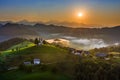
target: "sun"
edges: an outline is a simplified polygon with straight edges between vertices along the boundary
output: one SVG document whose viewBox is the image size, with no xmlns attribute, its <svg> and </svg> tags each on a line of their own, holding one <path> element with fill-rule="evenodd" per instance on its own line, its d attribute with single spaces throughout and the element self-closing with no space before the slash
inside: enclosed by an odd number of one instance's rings
<svg viewBox="0 0 120 80">
<path fill-rule="evenodd" d="M 84 14 L 80 12 L 79 14 L 78 12 L 78 17 L 82 17 L 83 15 Z"/>
</svg>

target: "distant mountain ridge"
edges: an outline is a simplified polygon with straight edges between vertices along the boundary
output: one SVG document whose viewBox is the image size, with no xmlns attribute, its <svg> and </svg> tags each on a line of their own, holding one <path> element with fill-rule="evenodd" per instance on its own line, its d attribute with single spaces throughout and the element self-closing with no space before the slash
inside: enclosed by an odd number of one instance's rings
<svg viewBox="0 0 120 80">
<path fill-rule="evenodd" d="M 14 23 L 11 21 L 0 21 L 0 24 L 4 25 L 8 23 Z"/>
<path fill-rule="evenodd" d="M 41 23 L 37 23 L 33 25 L 29 25 L 14 23 L 8 23 L 6 24 L 1 27 L 0 28 L 0 35 L 5 35 L 9 36 L 8 35 L 12 36 L 27 35 L 34 35 L 41 36 L 39 35 L 43 36 L 41 34 L 49 35 L 52 34 L 60 34 L 68 36 L 71 36 L 83 38 L 100 38 L 104 39 L 109 40 L 113 39 L 118 40 L 120 41 L 120 36 L 119 38 L 120 30 L 120 26 L 111 27 L 109 28 L 110 27 L 98 28 L 74 28 L 62 26 L 58 26 L 53 24 L 49 24 L 49 25 Z"/>
<path fill-rule="evenodd" d="M 26 35 L 24 34 L 28 35 L 26 34 L 31 35 L 36 35 L 37 33 L 33 30 L 30 29 L 30 24 L 29 26 L 22 24 L 12 23 L 8 23 L 4 25 L 0 28 L 0 35 L 24 35 L 22 34 Z"/>
<path fill-rule="evenodd" d="M 55 21 L 57 20 L 53 21 L 46 21 L 48 22 L 40 21 L 30 21 L 26 20 L 23 20 L 15 22 L 11 21 L 0 21 L 0 23 L 4 25 L 4 24 L 9 23 L 14 23 L 28 25 L 34 25 L 38 23 L 43 24 L 48 24 L 46 25 L 53 24 L 59 26 L 63 26 L 77 28 L 83 28 L 81 27 L 88 28 L 93 28 L 98 27 L 96 28 L 106 27 L 104 25 L 94 24 L 89 24 L 76 22 L 69 22 L 65 21 L 61 22 L 62 21 Z"/>
<path fill-rule="evenodd" d="M 4 25 L 0 24 L 0 28 L 1 27 Z"/>
</svg>

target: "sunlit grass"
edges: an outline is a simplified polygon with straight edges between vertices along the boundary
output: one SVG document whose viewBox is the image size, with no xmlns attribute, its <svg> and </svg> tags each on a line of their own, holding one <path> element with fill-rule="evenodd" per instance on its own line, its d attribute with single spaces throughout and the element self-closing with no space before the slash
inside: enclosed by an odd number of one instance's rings
<svg viewBox="0 0 120 80">
<path fill-rule="evenodd" d="M 2 52 L 2 55 L 6 55 L 12 53 L 14 49 L 15 52 L 18 47 L 20 51 L 21 50 L 22 50 L 35 46 L 35 44 L 31 42 L 27 41 L 23 42 L 17 45 L 13 46 L 5 51 Z"/>
</svg>

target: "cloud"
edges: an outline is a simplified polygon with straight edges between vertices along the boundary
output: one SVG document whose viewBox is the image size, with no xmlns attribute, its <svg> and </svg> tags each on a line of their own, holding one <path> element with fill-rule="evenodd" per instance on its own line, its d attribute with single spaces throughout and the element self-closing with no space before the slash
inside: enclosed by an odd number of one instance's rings
<svg viewBox="0 0 120 80">
<path fill-rule="evenodd" d="M 69 40 L 61 39 L 50 39 L 45 41 L 49 42 L 48 43 L 57 45 L 65 47 L 68 47 L 69 45 Z"/>
<path fill-rule="evenodd" d="M 90 38 L 92 39 L 83 38 L 79 38 L 71 36 L 63 36 L 61 37 L 65 39 L 60 39 L 57 41 L 54 40 L 56 39 L 52 39 L 46 40 L 50 43 L 53 43 L 58 44 L 63 46 L 63 45 L 67 47 L 67 46 L 78 49 L 88 50 L 96 48 L 100 48 L 114 45 L 119 45 L 119 43 L 115 43 L 109 44 L 107 43 L 102 39 Z"/>
<path fill-rule="evenodd" d="M 70 40 L 76 39 L 76 37 L 68 36 L 63 36 L 63 38 Z"/>
<path fill-rule="evenodd" d="M 70 41 L 76 44 L 80 44 L 78 45 L 83 47 L 83 49 L 87 49 L 87 50 L 96 48 L 107 47 L 109 45 L 107 44 L 101 39 L 75 39 Z"/>
<path fill-rule="evenodd" d="M 84 38 L 80 38 L 69 36 L 64 36 L 62 37 L 68 40 L 70 40 L 71 44 L 70 47 L 74 47 L 74 48 L 87 50 L 97 48 L 106 47 L 110 45 L 106 43 L 105 43 L 103 39 L 96 39 L 94 38 L 90 39 Z"/>
</svg>

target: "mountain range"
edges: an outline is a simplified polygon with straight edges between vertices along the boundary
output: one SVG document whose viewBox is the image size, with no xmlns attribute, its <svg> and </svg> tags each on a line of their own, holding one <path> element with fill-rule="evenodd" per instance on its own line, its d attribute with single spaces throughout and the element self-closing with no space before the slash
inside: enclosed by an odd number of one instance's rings
<svg viewBox="0 0 120 80">
<path fill-rule="evenodd" d="M 27 35 L 38 36 L 42 36 L 44 37 L 53 35 L 59 37 L 62 35 L 63 36 L 69 36 L 83 38 L 97 38 L 102 39 L 100 38 L 107 40 L 107 41 L 111 41 L 112 39 L 112 41 L 117 40 L 115 41 L 120 41 L 120 36 L 119 38 L 120 30 L 120 26 L 111 27 L 97 28 L 74 28 L 62 26 L 55 25 L 53 24 L 49 24 L 37 23 L 33 25 L 29 25 L 17 23 L 7 23 L 3 25 L 1 23 L 0 28 L 0 36 L 16 36 Z"/>
<path fill-rule="evenodd" d="M 0 24 L 0 28 L 1 27 L 4 25 Z"/>
</svg>

